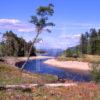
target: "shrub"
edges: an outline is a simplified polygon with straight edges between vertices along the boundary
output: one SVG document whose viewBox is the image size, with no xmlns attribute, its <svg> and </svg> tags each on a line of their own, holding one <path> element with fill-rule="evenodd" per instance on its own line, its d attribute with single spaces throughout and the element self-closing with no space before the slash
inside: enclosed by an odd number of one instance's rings
<svg viewBox="0 0 100 100">
<path fill-rule="evenodd" d="M 100 81 L 100 64 L 98 63 L 93 63 L 91 67 L 91 71 L 89 72 L 91 72 L 92 80 L 97 83 L 99 83 Z"/>
</svg>

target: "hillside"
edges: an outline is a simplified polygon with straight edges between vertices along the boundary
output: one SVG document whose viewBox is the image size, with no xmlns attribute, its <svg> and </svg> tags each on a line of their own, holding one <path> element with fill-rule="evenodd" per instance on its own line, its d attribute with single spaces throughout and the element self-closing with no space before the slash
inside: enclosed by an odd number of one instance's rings
<svg viewBox="0 0 100 100">
<path fill-rule="evenodd" d="M 57 82 L 57 78 L 56 76 L 48 75 L 31 74 L 31 73 L 22 72 L 17 68 L 13 66 L 8 65 L 0 62 L 0 86 L 13 85 L 27 84 L 31 84 L 35 83 L 40 84 L 38 87 L 33 87 L 30 89 L 26 89 L 22 90 L 18 89 L 12 90 L 13 89 L 3 90 L 4 89 L 0 88 L 0 100 L 28 100 L 47 100 L 45 99 L 52 100 L 65 100 L 67 98 L 69 100 L 87 100 L 85 99 L 92 100 L 99 100 L 100 98 L 99 92 L 100 90 L 99 86 L 94 84 L 95 83 L 77 83 L 77 85 L 76 86 L 66 87 L 45 87 L 41 85 L 41 84 L 48 83 L 53 83 Z M 67 80 L 66 83 L 68 83 Z"/>
</svg>

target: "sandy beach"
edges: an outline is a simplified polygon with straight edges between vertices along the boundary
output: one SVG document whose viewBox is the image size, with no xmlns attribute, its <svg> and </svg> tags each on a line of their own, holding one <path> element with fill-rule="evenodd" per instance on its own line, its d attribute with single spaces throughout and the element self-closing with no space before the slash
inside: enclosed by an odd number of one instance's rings
<svg viewBox="0 0 100 100">
<path fill-rule="evenodd" d="M 90 66 L 89 68 L 90 64 L 88 62 L 84 62 L 72 61 L 59 61 L 55 59 L 50 59 L 45 61 L 44 62 L 44 63 L 49 65 L 57 67 L 62 68 L 65 70 L 73 71 L 76 72 L 84 74 L 89 74 Z"/>
</svg>

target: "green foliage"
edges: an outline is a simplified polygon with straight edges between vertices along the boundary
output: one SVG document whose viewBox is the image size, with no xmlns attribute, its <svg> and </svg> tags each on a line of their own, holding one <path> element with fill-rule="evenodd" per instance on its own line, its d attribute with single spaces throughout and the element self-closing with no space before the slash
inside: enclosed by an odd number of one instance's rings
<svg viewBox="0 0 100 100">
<path fill-rule="evenodd" d="M 48 27 L 53 26 L 54 26 L 54 23 L 50 22 L 48 22 L 49 16 L 52 16 L 54 12 L 53 7 L 55 7 L 51 4 L 47 5 L 49 6 L 42 6 L 38 7 L 36 11 L 36 15 L 31 16 L 31 18 L 30 22 L 33 24 L 34 24 L 36 32 L 36 35 L 32 42 L 31 47 L 30 47 L 26 62 L 23 64 L 21 69 L 23 70 L 25 66 L 29 59 L 31 52 L 32 48 L 32 44 L 33 46 L 36 42 L 37 44 L 38 39 L 39 41 L 39 36 L 42 32 L 43 31 L 51 32 L 52 31 L 48 29 Z"/>
<path fill-rule="evenodd" d="M 29 51 L 29 49 L 32 43 L 31 41 L 27 43 L 22 37 L 20 38 L 21 37 L 17 37 L 17 35 L 11 31 L 7 31 L 7 32 L 3 34 L 3 41 L 1 41 L 0 46 L 0 55 L 3 56 L 26 56 L 28 51 Z M 31 54 L 32 55 L 36 55 L 35 52 L 36 51 L 34 47 L 32 47 Z"/>
<path fill-rule="evenodd" d="M 95 55 L 97 55 L 95 54 L 100 55 L 100 30 L 98 31 L 97 31 L 94 29 L 90 29 L 90 30 L 89 34 L 87 31 L 86 33 L 81 35 L 80 44 L 82 54 L 90 54 Z"/>
<path fill-rule="evenodd" d="M 64 53 L 66 56 L 67 57 L 76 57 L 74 58 L 79 57 L 80 53 L 80 47 L 78 46 L 74 47 L 71 47 L 64 51 L 66 52 Z"/>
<path fill-rule="evenodd" d="M 65 51 L 65 55 L 69 57 L 74 56 L 72 55 L 82 56 L 83 54 L 96 55 L 100 55 L 100 30 L 96 31 L 95 29 L 90 29 L 90 32 L 86 32 L 85 34 L 81 34 L 80 42 L 79 45 L 78 45 L 74 47 L 69 48 Z"/>
<path fill-rule="evenodd" d="M 91 72 L 90 70 L 93 81 L 97 82 L 96 83 L 100 82 L 100 64 L 96 63 L 94 63 L 93 65 L 92 63 Z"/>
<path fill-rule="evenodd" d="M 37 15 L 44 16 L 48 15 L 52 16 L 54 12 L 53 7 L 55 6 L 52 4 L 47 5 L 49 6 L 40 6 L 37 10 Z"/>
<path fill-rule="evenodd" d="M 71 49 L 68 49 L 64 52 L 66 53 L 66 57 L 72 57 L 73 53 Z"/>
<path fill-rule="evenodd" d="M 82 53 L 85 54 L 87 54 L 88 46 L 88 33 L 86 31 L 86 33 L 81 35 L 80 45 L 81 49 L 80 47 Z"/>
<path fill-rule="evenodd" d="M 54 23 L 50 22 L 48 22 L 49 15 L 50 16 L 52 16 L 54 12 L 53 7 L 55 7 L 51 4 L 47 5 L 49 6 L 39 6 L 41 7 L 37 8 L 36 13 L 38 15 L 31 16 L 31 18 L 30 22 L 35 25 L 35 26 L 37 33 L 41 33 L 41 31 L 45 28 L 50 26 L 54 26 Z M 44 29 L 48 32 L 52 32 L 48 29 Z"/>
</svg>

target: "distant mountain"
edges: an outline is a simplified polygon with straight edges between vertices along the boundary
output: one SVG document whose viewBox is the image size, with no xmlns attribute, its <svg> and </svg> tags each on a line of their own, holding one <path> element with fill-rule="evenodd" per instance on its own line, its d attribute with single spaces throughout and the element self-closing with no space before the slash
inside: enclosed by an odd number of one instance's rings
<svg viewBox="0 0 100 100">
<path fill-rule="evenodd" d="M 56 57 L 62 54 L 63 52 L 63 50 L 61 49 L 41 49 L 43 50 L 47 53 L 41 55 L 46 56 L 51 56 Z"/>
</svg>

